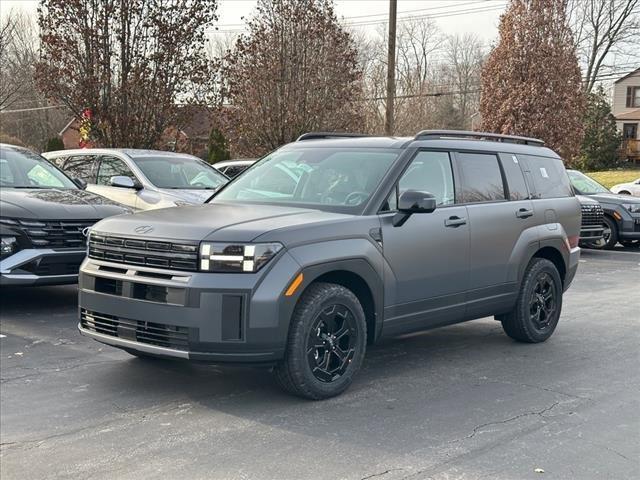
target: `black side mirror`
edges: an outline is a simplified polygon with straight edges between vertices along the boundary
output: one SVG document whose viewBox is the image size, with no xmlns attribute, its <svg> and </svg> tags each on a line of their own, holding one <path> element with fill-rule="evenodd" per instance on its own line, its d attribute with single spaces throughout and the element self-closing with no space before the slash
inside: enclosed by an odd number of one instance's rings
<svg viewBox="0 0 640 480">
<path fill-rule="evenodd" d="M 393 225 L 396 227 L 402 226 L 412 214 L 421 213 L 431 213 L 436 209 L 437 205 L 436 198 L 431 193 L 413 190 L 407 190 L 400 195 L 398 202 L 398 212 L 393 219 Z"/>
<path fill-rule="evenodd" d="M 135 180 L 130 177 L 126 176 L 113 176 L 110 180 L 111 186 L 122 188 L 127 188 L 139 190 L 141 187 Z"/>
<path fill-rule="evenodd" d="M 82 179 L 78 178 L 73 178 L 72 180 L 77 187 L 83 190 L 85 190 L 87 186 L 87 182 Z"/>
</svg>

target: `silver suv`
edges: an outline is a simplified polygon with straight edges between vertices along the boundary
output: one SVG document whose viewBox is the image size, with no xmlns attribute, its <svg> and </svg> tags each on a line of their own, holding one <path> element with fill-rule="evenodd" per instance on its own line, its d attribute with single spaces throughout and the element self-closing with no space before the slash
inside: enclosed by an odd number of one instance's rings
<svg viewBox="0 0 640 480">
<path fill-rule="evenodd" d="M 201 204 L 212 195 L 214 191 L 227 182 L 228 178 L 200 159 L 192 155 L 162 151 L 130 149 L 78 149 L 43 153 L 44 157 L 50 160 L 71 177 L 85 182 L 87 190 L 138 210 L 153 209 L 191 204 Z"/>
<path fill-rule="evenodd" d="M 80 332 L 141 357 L 160 356 L 212 362 L 243 362 L 273 366 L 278 381 L 289 392 L 316 400 L 339 394 L 349 386 L 363 362 L 367 345 L 383 338 L 490 316 L 500 320 L 507 335 L 520 342 L 541 343 L 552 335 L 560 318 L 563 292 L 569 287 L 578 267 L 581 212 L 560 156 L 535 139 L 472 132 L 424 131 L 411 138 L 381 137 L 336 138 L 336 134 L 306 136 L 273 152 L 217 192 L 209 204 L 147 212 L 103 220 L 91 232 L 88 254 L 80 273 Z"/>
</svg>

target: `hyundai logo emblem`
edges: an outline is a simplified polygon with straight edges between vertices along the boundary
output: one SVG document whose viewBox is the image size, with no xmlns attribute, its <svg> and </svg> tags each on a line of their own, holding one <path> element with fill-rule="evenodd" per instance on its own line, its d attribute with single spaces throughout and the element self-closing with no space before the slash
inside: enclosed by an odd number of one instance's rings
<svg viewBox="0 0 640 480">
<path fill-rule="evenodd" d="M 137 227 L 133 230 L 137 233 L 142 234 L 147 234 L 153 231 L 154 229 L 154 227 L 149 225 L 142 225 Z"/>
<path fill-rule="evenodd" d="M 88 237 L 89 233 L 90 233 L 91 227 L 85 227 L 81 232 L 84 237 Z"/>
</svg>

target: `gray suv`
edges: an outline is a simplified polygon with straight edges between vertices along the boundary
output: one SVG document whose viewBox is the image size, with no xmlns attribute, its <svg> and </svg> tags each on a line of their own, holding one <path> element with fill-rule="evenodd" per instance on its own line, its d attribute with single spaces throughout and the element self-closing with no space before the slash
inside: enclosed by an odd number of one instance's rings
<svg viewBox="0 0 640 480">
<path fill-rule="evenodd" d="M 200 361 L 262 364 L 273 367 L 277 381 L 290 393 L 317 400 L 337 395 L 347 388 L 362 365 L 367 345 L 386 337 L 491 316 L 502 322 L 506 334 L 518 341 L 534 343 L 547 340 L 555 330 L 561 311 L 563 293 L 573 280 L 578 265 L 581 212 L 561 159 L 540 140 L 475 132 L 424 131 L 411 138 L 367 137 L 343 134 L 304 134 L 298 141 L 274 151 L 217 192 L 207 204 L 150 211 L 100 221 L 91 231 L 88 254 L 80 273 L 80 332 L 141 357 L 171 357 Z"/>
</svg>

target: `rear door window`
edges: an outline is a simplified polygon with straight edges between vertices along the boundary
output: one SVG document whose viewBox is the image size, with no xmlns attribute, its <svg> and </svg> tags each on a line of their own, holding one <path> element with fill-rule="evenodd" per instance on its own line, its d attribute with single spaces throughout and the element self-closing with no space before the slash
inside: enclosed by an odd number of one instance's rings
<svg viewBox="0 0 640 480">
<path fill-rule="evenodd" d="M 62 157 L 55 159 L 55 163 L 71 177 L 74 178 L 78 178 L 83 180 L 87 183 L 95 183 L 95 164 L 97 160 L 97 156 L 87 155 L 76 156 Z"/>
<path fill-rule="evenodd" d="M 573 193 L 568 175 L 561 160 L 556 158 L 527 155 L 517 155 L 518 159 L 524 164 L 529 181 L 533 183 L 532 187 L 536 190 L 532 197 L 537 199 L 571 197 Z"/>
<path fill-rule="evenodd" d="M 507 182 L 507 184 L 509 195 L 509 199 L 515 201 L 529 199 L 530 195 L 528 190 L 520 163 L 515 154 L 500 154 L 500 158 Z"/>
<path fill-rule="evenodd" d="M 457 190 L 457 199 L 458 203 L 467 203 L 501 201 L 506 199 L 505 195 L 505 191 L 501 169 L 496 154 L 480 153 L 466 153 L 458 152 L 456 155 L 456 160 L 461 177 L 461 184 Z"/>
</svg>

